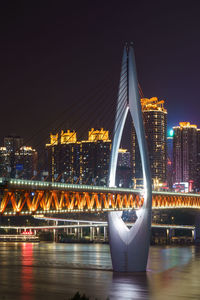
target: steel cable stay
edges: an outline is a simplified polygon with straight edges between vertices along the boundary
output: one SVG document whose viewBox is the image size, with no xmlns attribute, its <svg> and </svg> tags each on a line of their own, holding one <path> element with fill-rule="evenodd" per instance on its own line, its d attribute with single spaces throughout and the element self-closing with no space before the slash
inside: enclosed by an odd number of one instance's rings
<svg viewBox="0 0 200 300">
<path fill-rule="evenodd" d="M 72 110 L 74 110 L 74 102 L 78 102 L 77 103 L 76 108 L 77 106 L 81 106 L 83 105 L 82 101 L 85 101 L 86 104 L 92 102 L 94 97 L 99 93 L 99 90 L 102 90 L 102 86 L 103 86 L 106 84 L 108 84 L 108 80 L 113 83 L 113 78 L 111 73 L 109 71 L 108 74 L 92 89 L 91 89 L 84 94 L 84 95 L 79 96 L 77 101 L 77 97 L 74 97 L 72 100 L 70 105 L 69 105 L 64 109 L 55 117 L 49 122 L 34 133 L 33 134 L 32 136 L 27 139 L 25 139 L 24 143 L 26 144 L 33 140 L 33 138 L 39 136 L 37 135 L 41 133 L 41 131 L 48 130 L 51 125 L 58 120 L 64 115 Z"/>
<path fill-rule="evenodd" d="M 87 100 L 86 103 L 87 105 L 87 102 L 90 108 L 90 103 L 94 101 L 93 99 L 95 96 L 95 99 L 102 98 L 102 95 L 105 95 L 105 87 L 109 87 L 109 90 L 113 91 L 113 83 L 108 82 L 104 80 L 104 87 L 103 89 L 100 85 L 100 92 L 99 94 L 99 91 L 95 91 L 97 96 L 93 93 L 94 96 L 86 96 L 85 99 Z M 88 111 L 86 104 L 85 106 L 81 101 L 77 102 L 79 103 L 80 108 L 82 108 L 82 112 L 85 108 L 86 111 Z M 40 142 L 36 144 L 36 149 L 39 146 L 41 146 L 41 140 Z M 77 105 L 75 109 L 74 104 L 72 104 L 71 107 L 77 111 Z M 25 142 L 30 141 L 36 134 L 35 134 Z M 66 122 L 66 120 L 60 124 L 59 125 L 57 128 L 59 128 L 62 124 Z M 59 115 L 63 115 L 62 114 L 67 111 L 65 110 Z M 21 178 L 23 175 L 23 171 L 20 175 Z M 110 99 L 114 97 L 106 96 Z M 20 150 L 20 148 L 16 150 L 16 152 Z M 40 171 L 41 170 L 38 170 L 38 174 Z M 79 98 L 82 99 L 83 97 Z M 91 98 L 91 101 L 87 101 L 90 100 Z M 67 109 L 68 111 L 70 110 L 68 109 Z M 80 111 L 80 109 L 78 110 Z M 101 96 L 100 94 L 101 93 Z M 114 103 L 114 100 L 113 101 Z M 80 120 L 79 121 L 80 123 Z M 43 139 L 42 140 L 43 142 Z M 43 147 L 43 144 L 42 145 Z"/>
<path fill-rule="evenodd" d="M 88 113 L 88 108 L 86 106 L 82 106 L 82 104 L 81 102 L 80 110 L 82 114 L 83 117 L 85 114 L 84 109 L 86 112 L 86 116 Z M 105 95 L 105 88 L 103 91 L 104 95 L 104 97 L 101 97 L 101 96 L 94 99 L 100 99 L 101 101 L 101 102 L 97 104 L 101 104 L 104 100 L 105 99 L 109 97 L 108 95 Z M 63 121 L 62 121 L 56 129 L 57 130 L 67 121 L 65 120 Z M 76 120 L 73 125 L 74 129 L 75 128 L 77 127 L 77 123 L 80 121 L 76 119 Z M 111 86 L 110 84 L 111 91 L 113 92 L 113 85 Z M 36 147 L 40 145 L 41 145 L 41 140 L 36 146 Z M 93 111 L 92 108 L 90 107 L 92 106 L 89 106 L 92 114 Z M 74 110 L 77 111 L 77 107 L 74 106 Z M 115 102 L 115 98 L 113 99 L 113 103 Z M 115 97 L 115 96 L 114 94 L 113 97 Z M 42 141 L 43 143 L 43 138 Z M 90 111 L 89 112 L 90 114 Z"/>
<path fill-rule="evenodd" d="M 104 106 L 103 114 L 101 109 L 101 118 L 102 120 L 106 117 L 105 116 L 104 109 L 106 113 L 107 111 L 109 115 L 109 112 L 108 105 L 104 105 Z M 124 99 L 127 97 L 123 96 L 126 94 L 124 93 L 121 97 L 121 101 L 120 106 L 122 106 L 124 102 Z M 68 183 L 70 179 L 73 178 L 73 174 L 72 176 L 69 176 L 67 180 Z M 122 95 L 122 93 L 124 89 L 124 88 L 120 91 Z M 93 119 L 89 121 L 91 121 L 91 124 L 93 124 Z M 78 180 L 80 180 L 80 175 L 79 178 Z M 77 170 L 74 171 L 77 172 Z M 110 118 L 105 118 L 108 119 Z M 118 108 L 119 110 L 119 107 Z"/>
<path fill-rule="evenodd" d="M 98 104 L 99 106 L 100 104 L 103 109 L 101 111 L 103 110 L 103 115 L 101 112 L 101 116 L 105 115 L 102 118 L 102 119 L 105 118 L 107 112 L 109 115 L 109 107 L 114 107 L 115 103 L 116 103 L 115 98 L 116 98 L 114 94 L 112 97 L 112 103 L 110 100 L 108 103 L 104 101 L 108 98 L 107 92 L 106 94 L 105 91 L 103 97 L 101 97 L 101 102 L 98 102 Z M 77 119 L 74 125 L 75 128 L 77 124 L 79 124 L 79 128 L 83 130 L 83 128 L 84 128 L 82 124 L 84 124 L 88 119 L 88 110 L 87 113 L 83 114 L 81 120 Z M 92 126 L 97 117 L 96 118 L 95 114 L 92 114 L 92 110 L 90 114 L 93 117 L 89 119 Z M 71 135 L 66 142 L 71 138 L 73 137 Z M 52 145 L 52 146 L 57 143 L 55 141 Z M 113 92 L 113 88 L 111 91 Z M 75 134 L 75 133 L 76 132 L 72 133 Z M 38 143 L 37 147 L 39 145 Z M 104 103 L 104 107 L 103 105 Z M 81 123 L 81 127 L 80 125 Z M 38 171 L 39 173 L 39 170 Z"/>
<path fill-rule="evenodd" d="M 107 116 L 106 119 L 109 119 L 110 113 L 110 111 L 108 106 L 105 102 L 104 105 L 104 106 L 102 110 L 101 109 L 101 114 L 99 120 L 101 120 L 105 119 L 106 113 L 107 113 L 108 118 Z M 90 119 L 90 123 L 92 123 L 89 125 L 93 125 L 93 123 L 95 120 L 96 116 L 92 116 L 94 117 Z M 67 182 L 69 182 L 69 180 L 72 176 L 73 177 L 73 175 L 71 176 L 69 176 Z M 123 105 L 124 107 L 124 100 L 123 102 L 122 100 L 121 106 Z M 90 136 L 92 133 L 92 132 L 91 130 L 89 137 L 87 138 L 90 138 Z M 77 169 L 73 172 L 77 173 L 78 169 Z M 112 104 L 113 103 L 110 103 L 110 107 Z M 123 110 L 123 106 L 121 109 Z M 125 95 L 124 98 L 125 100 Z M 121 99 L 123 100 L 123 98 Z"/>
<path fill-rule="evenodd" d="M 120 112 L 120 116 L 123 112 L 124 106 L 124 100 L 126 100 L 126 89 L 124 93 L 124 87 L 122 87 L 122 88 L 119 95 L 121 97 L 121 101 L 119 102 L 122 102 L 118 105 L 118 109 Z M 105 114 L 104 111 L 109 113 L 108 105 L 106 104 L 104 105 L 103 114 L 101 112 L 101 116 L 104 116 L 101 119 L 103 120 L 105 118 Z M 95 116 L 91 119 L 90 120 L 91 125 L 93 125 L 94 119 L 95 121 L 96 116 L 94 115 Z M 70 176 L 67 178 L 69 179 L 74 176 Z M 127 82 L 126 84 L 125 82 L 124 86 L 126 87 Z M 109 101 L 110 106 L 112 105 L 111 101 L 110 103 Z M 57 175 L 60 177 L 61 177 L 61 174 Z M 116 103 L 114 99 L 114 103 L 116 106 L 115 102 Z M 109 116 L 108 118 L 105 119 L 109 120 Z M 68 182 L 70 180 L 67 180 L 67 181 Z M 74 171 L 77 172 L 77 170 Z M 121 94 L 123 95 L 120 95 Z"/>
<path fill-rule="evenodd" d="M 120 114 L 119 112 L 120 119 L 123 115 L 124 111 L 126 104 L 125 105 L 124 101 L 122 101 L 120 109 L 119 108 Z M 124 99 L 126 99 L 126 95 L 125 94 Z M 85 185 L 87 182 L 84 182 Z M 107 106 L 104 107 L 107 108 Z M 107 118 L 108 120 L 110 119 L 108 118 Z M 92 134 L 92 133 L 93 132 L 89 133 Z M 103 116 L 102 119 L 104 118 Z M 67 182 L 69 182 L 68 180 Z M 101 115 L 102 117 L 102 114 Z"/>
<path fill-rule="evenodd" d="M 121 85 L 123 82 L 123 86 L 120 92 L 121 94 L 121 96 L 118 95 L 120 99 L 118 106 L 119 115 L 120 117 L 122 113 L 123 114 L 124 107 L 123 102 L 125 98 L 123 93 L 126 87 L 127 83 L 127 79 L 126 74 L 127 76 L 127 72 L 126 69 L 123 73 L 122 77 L 120 81 Z M 109 110 L 108 107 L 113 107 L 114 106 L 113 103 L 115 103 L 115 98 L 112 104 L 109 100 L 109 106 L 107 104 L 104 108 L 103 113 L 105 114 L 101 114 L 98 118 L 99 121 L 105 119 L 106 115 L 105 113 L 110 111 Z M 107 118 L 106 119 L 106 123 L 110 122 L 111 118 L 109 117 Z M 58 126 L 59 128 L 65 121 Z M 39 173 L 42 170 L 38 170 L 38 175 Z M 60 115 L 64 114 L 64 111 L 60 114 Z M 80 106 L 82 106 L 82 103 L 80 103 Z M 21 178 L 23 175 L 24 174 L 21 174 Z M 83 128 L 82 125 L 81 128 Z M 39 146 L 39 144 L 36 145 Z M 59 177 L 61 175 L 60 173 Z M 105 95 L 104 91 L 103 92 Z M 104 87 L 105 89 L 105 86 Z M 88 97 L 87 98 L 88 100 Z M 73 105 L 72 106 L 73 108 Z M 95 120 L 95 117 L 94 118 Z"/>
<path fill-rule="evenodd" d="M 84 95 L 80 97 L 79 96 L 78 106 L 76 104 L 76 108 L 79 107 L 80 106 L 85 107 L 87 106 L 82 104 L 85 100 L 85 104 L 89 103 L 88 104 L 89 106 L 90 102 L 92 102 L 96 94 L 99 94 L 99 90 L 100 92 L 102 89 L 102 85 L 104 86 L 108 85 L 108 79 L 113 82 L 112 74 L 109 71 L 108 74 L 109 76 L 103 78 L 95 87 L 96 88 L 91 89 Z M 69 112 L 74 109 L 74 101 L 75 101 L 77 97 L 74 97 L 73 101 L 71 101 L 71 105 L 70 105 L 61 111 L 61 113 L 59 113 L 55 119 L 47 123 L 48 124 L 44 126 L 38 130 L 28 138 L 26 139 L 24 139 L 24 141 L 23 145 L 26 145 L 30 143 L 31 141 L 45 130 L 49 128 L 52 123 L 54 123 L 63 115 L 67 112 Z M 16 152 L 19 152 L 21 148 L 21 145 L 17 150 L 16 148 Z M 23 175 L 24 174 L 21 174 L 21 178 Z M 36 148 L 38 145 L 37 143 Z M 6 175 L 5 173 L 4 176 Z"/>
<path fill-rule="evenodd" d="M 97 104 L 99 104 L 103 103 L 106 98 L 108 98 L 108 96 L 107 95 L 103 95 L 105 96 L 101 98 L 101 102 L 99 103 Z M 113 103 L 110 104 L 116 105 L 115 104 L 115 98 L 113 99 Z M 88 112 L 88 110 L 86 115 L 87 117 Z M 77 119 L 75 123 L 75 124 L 76 125 L 77 121 Z M 115 97 L 115 95 L 113 96 Z M 75 127 L 77 126 L 75 126 L 73 126 Z M 83 115 L 84 117 L 84 114 Z M 85 119 L 84 120 L 85 122 Z M 61 123 L 61 125 L 62 125 L 62 124 Z M 38 143 L 38 145 L 39 145 L 39 144 Z"/>
</svg>

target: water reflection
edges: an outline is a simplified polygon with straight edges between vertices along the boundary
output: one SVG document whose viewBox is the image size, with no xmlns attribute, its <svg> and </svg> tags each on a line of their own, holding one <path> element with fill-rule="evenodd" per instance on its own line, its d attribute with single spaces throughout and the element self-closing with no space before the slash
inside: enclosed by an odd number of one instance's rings
<svg viewBox="0 0 200 300">
<path fill-rule="evenodd" d="M 149 297 L 149 293 L 148 278 L 146 273 L 127 274 L 123 273 L 122 274 L 118 273 L 113 273 L 113 275 L 111 287 L 109 293 L 109 298 L 112 299 L 148 299 Z"/>
<path fill-rule="evenodd" d="M 187 264 L 191 259 L 192 258 L 192 254 L 191 247 L 172 247 L 166 246 L 165 248 L 159 247 L 152 247 L 150 250 L 147 269 L 148 271 L 161 272 L 166 271 L 179 265 L 179 266 Z M 159 263 L 159 269 L 158 266 L 158 261 Z"/>
<path fill-rule="evenodd" d="M 147 299 L 151 300 L 186 299 L 200 299 L 200 286 L 199 281 L 200 259 L 200 247 L 151 247 L 149 256 L 148 267 L 148 272 L 143 274 L 138 273 L 132 274 L 121 274 L 112 272 L 111 259 L 108 245 L 82 244 L 62 244 L 48 243 L 32 244 L 26 243 L 22 244 L 18 243 L 0 243 L 0 286 L 1 290 L 0 299 L 11 299 L 34 300 L 47 299 L 49 300 L 58 298 L 67 300 L 77 292 L 84 293 L 93 299 L 125 299 Z"/>
<path fill-rule="evenodd" d="M 21 245 L 21 266 L 22 264 L 21 273 L 21 295 L 22 295 L 21 299 L 24 300 L 30 300 L 32 299 L 33 281 L 33 267 L 32 269 L 33 263 L 33 244 L 31 243 L 24 243 L 22 244 Z"/>
</svg>

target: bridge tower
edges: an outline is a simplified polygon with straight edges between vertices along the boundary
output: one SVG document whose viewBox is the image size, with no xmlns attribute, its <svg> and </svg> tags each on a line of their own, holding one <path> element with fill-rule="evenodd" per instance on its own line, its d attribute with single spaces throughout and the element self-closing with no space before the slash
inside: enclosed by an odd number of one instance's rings
<svg viewBox="0 0 200 300">
<path fill-rule="evenodd" d="M 144 201 L 143 206 L 137 213 L 137 219 L 134 225 L 129 229 L 121 218 L 123 212 L 109 212 L 108 217 L 109 239 L 113 269 L 114 271 L 123 272 L 132 272 L 145 271 L 147 264 L 150 240 L 151 222 L 152 196 L 151 175 L 144 129 L 143 122 L 140 99 L 138 91 L 138 85 L 135 60 L 134 51 L 132 45 L 126 45 L 123 54 L 121 72 L 115 121 L 114 136 L 112 146 L 109 171 L 108 186 L 113 188 L 115 185 L 116 170 L 117 164 L 118 152 L 125 123 L 129 109 L 134 124 L 139 146 L 141 158 L 144 184 L 144 189 L 143 193 Z"/>
</svg>

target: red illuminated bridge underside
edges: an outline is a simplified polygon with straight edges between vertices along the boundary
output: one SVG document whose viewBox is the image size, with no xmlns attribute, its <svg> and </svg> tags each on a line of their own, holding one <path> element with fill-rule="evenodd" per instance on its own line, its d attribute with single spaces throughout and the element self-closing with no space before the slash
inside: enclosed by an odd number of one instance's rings
<svg viewBox="0 0 200 300">
<path fill-rule="evenodd" d="M 78 212 L 91 212 L 102 211 L 123 210 L 138 209 L 142 207 L 143 203 L 143 191 L 139 190 L 120 188 L 108 188 L 108 187 L 71 184 L 57 183 L 36 181 L 15 179 L 0 178 L 0 213 L 6 215 L 26 214 L 55 213 Z M 152 203 L 153 209 L 172 209 L 179 208 L 186 209 L 200 209 L 200 194 L 196 194 L 165 192 L 157 192 L 153 191 Z"/>
<path fill-rule="evenodd" d="M 1 189 L 0 202 L 0 213 L 3 215 L 29 214 L 52 213 L 81 212 L 111 211 L 114 210 L 123 210 L 138 209 L 142 207 L 143 203 L 143 197 L 140 191 L 124 189 L 113 189 L 113 192 L 109 192 L 103 191 L 104 188 L 99 187 L 99 191 L 84 191 L 66 190 L 68 191 L 60 190 L 56 190 L 21 188 L 15 188 L 7 188 Z M 200 209 L 200 195 L 196 194 L 187 194 L 165 193 L 153 192 L 152 205 L 154 209 L 169 209 L 184 208 Z"/>
</svg>

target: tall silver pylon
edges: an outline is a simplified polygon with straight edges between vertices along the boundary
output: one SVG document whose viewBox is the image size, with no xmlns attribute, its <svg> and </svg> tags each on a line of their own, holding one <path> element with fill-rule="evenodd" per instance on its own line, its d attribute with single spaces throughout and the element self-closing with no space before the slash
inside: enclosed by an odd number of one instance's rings
<svg viewBox="0 0 200 300">
<path fill-rule="evenodd" d="M 140 99 L 138 91 L 138 85 L 135 60 L 134 51 L 132 45 L 128 46 L 126 45 L 124 49 L 122 64 L 118 98 L 115 122 L 114 137 L 112 145 L 109 174 L 109 187 L 115 187 L 115 182 L 118 152 L 125 123 L 129 108 L 134 125 L 138 141 L 142 165 L 144 185 L 144 192 L 143 190 L 144 202 L 142 208 L 137 213 L 137 220 L 130 230 L 121 218 L 122 212 L 109 212 L 108 217 L 109 239 L 113 269 L 114 271 L 125 272 L 145 271 L 147 263 L 149 249 L 151 225 L 152 194 L 151 179 L 151 175 L 145 136 Z"/>
</svg>

